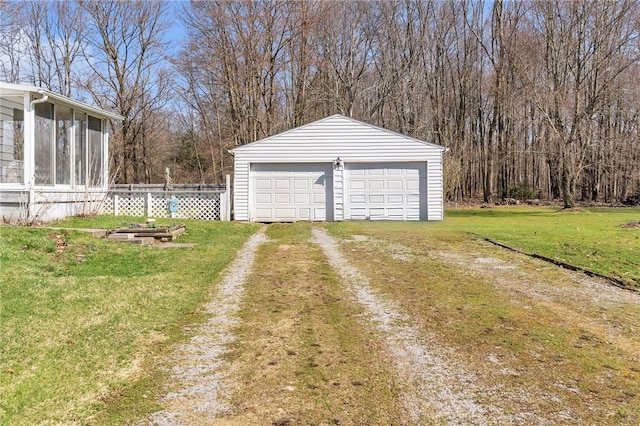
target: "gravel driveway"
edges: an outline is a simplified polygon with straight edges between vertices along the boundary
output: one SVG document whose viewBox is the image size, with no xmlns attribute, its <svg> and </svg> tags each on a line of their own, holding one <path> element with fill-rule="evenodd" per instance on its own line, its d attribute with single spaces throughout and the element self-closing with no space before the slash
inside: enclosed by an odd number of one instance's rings
<svg viewBox="0 0 640 426">
<path fill-rule="evenodd" d="M 405 417 L 403 424 L 450 424 L 454 425 L 527 424 L 553 424 L 549 417 L 539 416 L 533 411 L 515 414 L 506 411 L 498 404 L 500 389 L 489 386 L 477 379 L 475 372 L 462 362 L 455 349 L 444 345 L 442 340 L 418 327 L 407 312 L 387 295 L 376 290 L 362 272 L 347 260 L 340 248 L 340 242 L 319 227 L 313 227 L 313 237 L 307 242 L 321 248 L 329 265 L 348 295 L 363 308 L 362 321 L 377 334 L 385 347 L 393 366 Z M 235 373 L 225 358 L 229 345 L 237 338 L 233 331 L 238 324 L 247 279 L 251 275 L 258 247 L 268 240 L 262 227 L 245 245 L 229 268 L 204 309 L 209 318 L 187 343 L 177 348 L 170 356 L 172 383 L 159 403 L 165 408 L 139 424 L 172 425 L 237 424 L 226 417 L 232 411 L 231 388 L 225 383 Z M 624 304 L 640 309 L 640 296 L 608 287 L 597 281 L 573 274 L 569 280 L 572 284 L 562 288 L 550 288 L 516 269 L 518 262 L 528 262 L 520 256 L 515 259 L 516 266 L 501 259 L 489 257 L 484 253 L 455 253 L 435 250 L 431 255 L 456 268 L 465 268 L 471 273 L 494 277 L 495 285 L 522 302 L 524 310 L 531 299 L 539 300 L 558 310 L 560 315 L 582 315 L 561 303 L 569 300 L 571 306 L 585 306 L 598 313 L 598 307 L 616 306 Z M 383 245 L 393 259 L 403 262 L 415 262 L 411 248 L 372 239 L 371 244 Z M 532 395 L 533 390 L 523 388 L 518 391 L 517 398 L 562 399 L 555 395 Z M 609 330 L 612 341 L 618 339 L 624 348 L 624 338 L 631 331 L 618 328 Z M 586 328 L 598 328 L 600 318 L 585 315 L 582 320 Z M 500 365 L 489 355 L 485 363 L 499 375 Z M 578 420 L 569 413 L 560 422 Z M 639 325 L 632 322 L 627 326 L 637 333 Z M 633 354 L 637 349 L 629 348 Z M 281 423 L 286 426 L 294 423 Z"/>
</svg>

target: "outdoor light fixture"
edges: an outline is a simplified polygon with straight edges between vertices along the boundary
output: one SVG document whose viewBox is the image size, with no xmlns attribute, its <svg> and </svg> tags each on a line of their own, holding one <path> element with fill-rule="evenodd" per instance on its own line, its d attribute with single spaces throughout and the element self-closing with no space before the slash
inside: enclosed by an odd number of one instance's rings
<svg viewBox="0 0 640 426">
<path fill-rule="evenodd" d="M 341 157 L 337 157 L 335 161 L 335 166 L 338 170 L 341 167 L 342 163 L 341 159 L 339 158 Z"/>
</svg>

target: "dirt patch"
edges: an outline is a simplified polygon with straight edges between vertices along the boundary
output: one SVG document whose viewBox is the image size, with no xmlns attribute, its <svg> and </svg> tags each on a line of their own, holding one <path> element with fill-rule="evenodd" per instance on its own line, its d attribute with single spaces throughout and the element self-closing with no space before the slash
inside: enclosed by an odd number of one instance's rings
<svg viewBox="0 0 640 426">
<path fill-rule="evenodd" d="M 631 229 L 640 229 L 640 221 L 633 221 L 618 225 L 620 228 Z"/>
<path fill-rule="evenodd" d="M 49 238 L 55 243 L 56 249 L 56 253 L 60 253 L 64 252 L 67 247 L 66 239 L 66 235 L 63 233 L 52 232 L 49 234 Z"/>
</svg>

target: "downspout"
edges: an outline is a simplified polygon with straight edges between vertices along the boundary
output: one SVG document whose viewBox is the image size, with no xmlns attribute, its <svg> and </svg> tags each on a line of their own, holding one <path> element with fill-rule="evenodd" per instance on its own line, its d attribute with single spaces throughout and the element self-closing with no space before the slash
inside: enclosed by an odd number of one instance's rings
<svg viewBox="0 0 640 426">
<path fill-rule="evenodd" d="M 31 108 L 32 109 L 33 109 L 33 105 L 40 103 L 46 102 L 48 99 L 48 95 L 44 93 L 44 90 L 38 90 L 38 93 L 42 95 L 43 95 L 43 97 L 39 99 L 35 99 L 30 102 Z"/>
<path fill-rule="evenodd" d="M 34 220 L 33 216 L 34 212 L 35 194 L 35 188 L 34 190 L 35 181 L 35 177 L 36 176 L 32 175 L 30 180 L 29 189 L 27 213 L 27 222 Z M 41 89 L 37 92 L 43 96 L 39 99 L 34 99 L 30 101 L 30 105 L 31 113 L 34 109 L 34 105 L 37 104 L 46 102 L 48 99 L 48 95 L 43 92 L 45 91 Z M 32 152 L 35 157 L 35 142 L 36 141 L 32 140 L 33 147 Z"/>
</svg>

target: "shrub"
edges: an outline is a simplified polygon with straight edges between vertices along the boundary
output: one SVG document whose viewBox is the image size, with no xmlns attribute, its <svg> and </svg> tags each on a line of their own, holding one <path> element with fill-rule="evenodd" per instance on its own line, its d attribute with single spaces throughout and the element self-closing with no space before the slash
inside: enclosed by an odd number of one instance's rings
<svg viewBox="0 0 640 426">
<path fill-rule="evenodd" d="M 507 197 L 516 199 L 521 200 L 533 199 L 538 198 L 536 191 L 530 187 L 524 182 L 521 182 L 511 186 L 507 191 Z"/>
<path fill-rule="evenodd" d="M 633 206 L 640 206 L 640 191 L 637 192 L 625 198 L 622 202 L 624 205 Z"/>
</svg>

